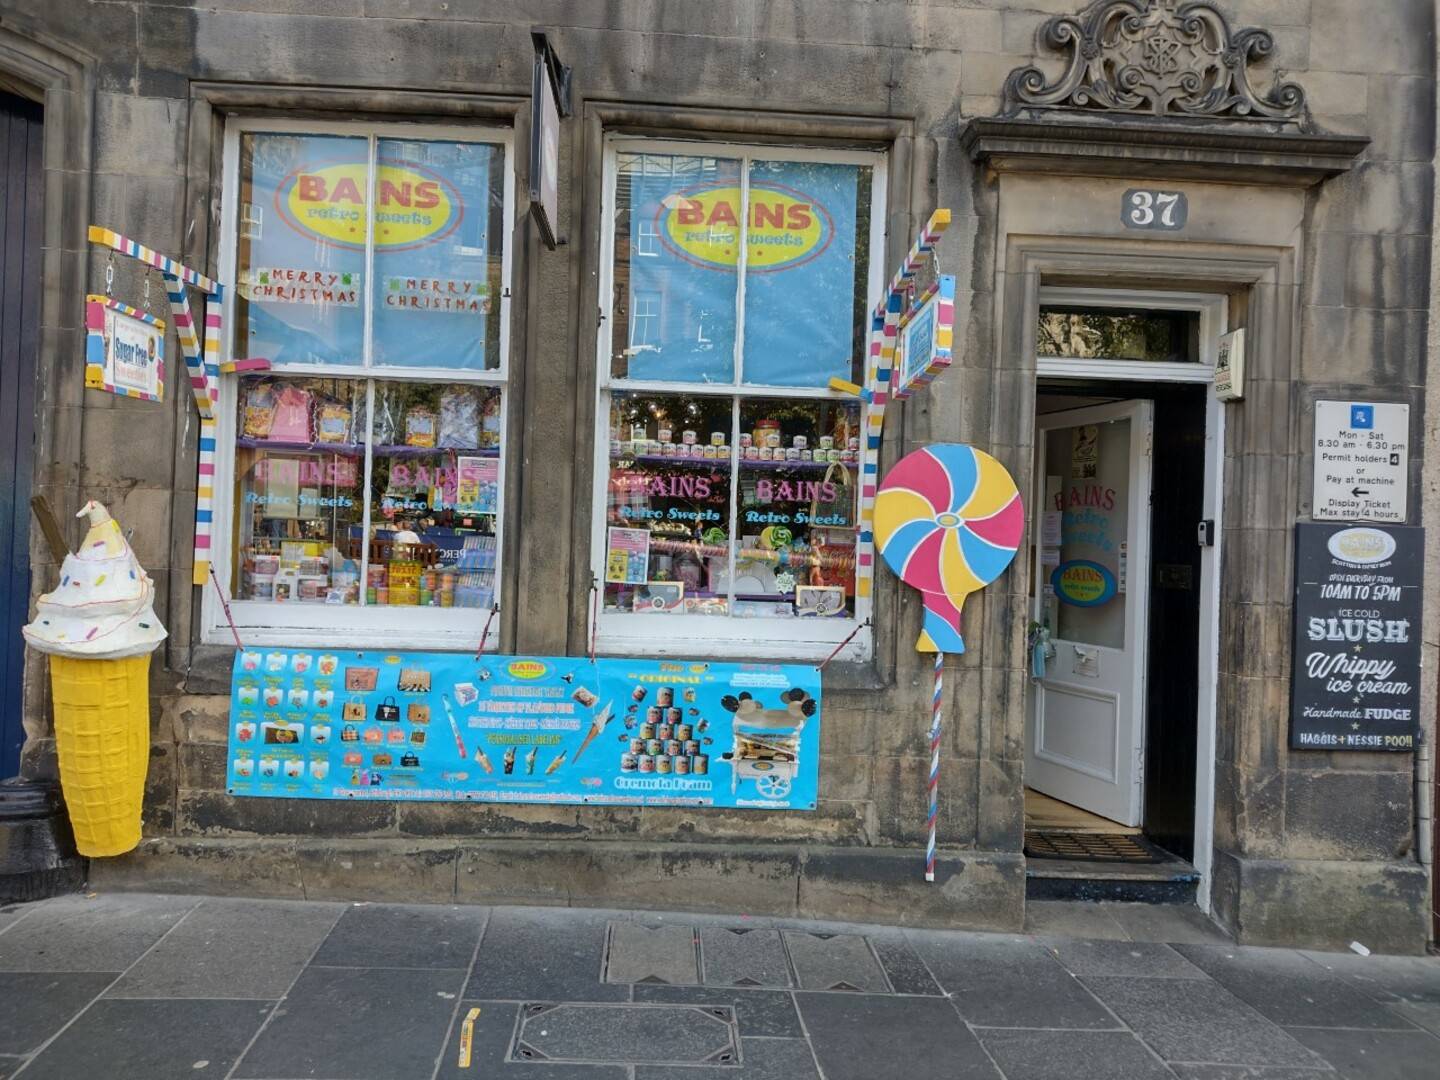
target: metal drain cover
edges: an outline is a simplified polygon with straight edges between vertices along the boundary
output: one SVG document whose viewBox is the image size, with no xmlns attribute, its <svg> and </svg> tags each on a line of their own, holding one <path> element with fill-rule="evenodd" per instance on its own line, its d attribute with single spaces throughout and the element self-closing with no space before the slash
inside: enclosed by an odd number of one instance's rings
<svg viewBox="0 0 1440 1080">
<path fill-rule="evenodd" d="M 733 1009 L 727 1006 L 557 1003 L 530 1003 L 522 1006 L 521 1021 L 509 1054 L 510 1062 L 545 1062 L 738 1066 L 741 1059 Z"/>
</svg>

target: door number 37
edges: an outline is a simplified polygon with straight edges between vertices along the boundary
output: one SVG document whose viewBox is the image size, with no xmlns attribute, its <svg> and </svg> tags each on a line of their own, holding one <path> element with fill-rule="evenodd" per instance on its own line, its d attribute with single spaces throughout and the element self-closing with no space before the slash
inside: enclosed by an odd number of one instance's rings
<svg viewBox="0 0 1440 1080">
<path fill-rule="evenodd" d="M 1147 189 L 1129 189 L 1124 193 L 1122 207 L 1122 223 L 1126 228 L 1172 231 L 1181 230 L 1188 220 L 1188 197 L 1182 192 Z"/>
</svg>

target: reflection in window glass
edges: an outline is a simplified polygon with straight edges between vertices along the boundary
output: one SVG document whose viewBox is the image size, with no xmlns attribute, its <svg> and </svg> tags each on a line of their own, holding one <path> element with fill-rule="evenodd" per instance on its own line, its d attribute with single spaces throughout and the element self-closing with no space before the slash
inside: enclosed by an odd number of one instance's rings
<svg viewBox="0 0 1440 1080">
<path fill-rule="evenodd" d="M 275 363 L 363 364 L 364 315 L 362 306 L 369 146 L 367 138 L 247 132 L 241 135 L 235 358 L 264 357 Z"/>
<path fill-rule="evenodd" d="M 750 163 L 743 362 L 744 382 L 755 384 L 825 387 L 832 377 L 859 380 L 859 360 L 864 356 L 872 170 L 867 166 L 807 161 L 756 161 Z"/>
<path fill-rule="evenodd" d="M 612 397 L 606 529 L 605 610 L 613 612 L 728 614 L 744 617 L 826 617 L 854 615 L 857 526 L 857 483 L 860 412 L 856 405 L 825 400 L 753 400 L 618 393 Z M 737 407 L 740 431 L 731 442 Z"/>
<path fill-rule="evenodd" d="M 501 443 L 501 390 L 475 385 L 264 377 L 242 382 L 237 420 L 237 598 L 257 601 L 445 607 L 490 607 L 494 600 Z M 367 449 L 370 456 L 369 531 L 366 535 L 364 483 Z"/>
<path fill-rule="evenodd" d="M 499 367 L 498 310 L 503 239 L 503 149 L 482 143 L 382 139 L 378 141 L 377 207 L 375 237 L 372 350 L 375 364 L 440 367 L 472 370 Z"/>
<path fill-rule="evenodd" d="M 858 405 L 818 400 L 750 400 L 740 405 L 741 445 L 736 556 L 732 589 L 736 615 L 773 617 L 854 615 L 857 527 L 857 474 L 860 438 Z"/>
<path fill-rule="evenodd" d="M 614 303 L 611 373 L 616 378 L 678 382 L 734 382 L 737 276 L 740 242 L 740 162 L 712 157 L 623 152 L 618 156 L 614 237 Z M 634 319 L 637 297 L 653 301 L 641 323 Z"/>
<path fill-rule="evenodd" d="M 1105 423 L 1053 429 L 1045 433 L 1045 510 L 1061 513 L 1061 546 L 1046 565 L 1045 620 L 1055 638 L 1115 649 L 1124 648 L 1131 422 L 1128 418 Z"/>
<path fill-rule="evenodd" d="M 722 584 L 729 565 L 732 405 L 730 399 L 662 395 L 616 394 L 611 399 L 609 476 L 607 492 L 605 601 L 607 610 L 725 614 L 729 605 Z"/>
<path fill-rule="evenodd" d="M 1037 325 L 1037 349 L 1040 356 L 1169 362 L 1195 362 L 1199 360 L 1199 316 L 1192 312 L 1157 311 L 1057 306 L 1042 306 Z"/>
</svg>

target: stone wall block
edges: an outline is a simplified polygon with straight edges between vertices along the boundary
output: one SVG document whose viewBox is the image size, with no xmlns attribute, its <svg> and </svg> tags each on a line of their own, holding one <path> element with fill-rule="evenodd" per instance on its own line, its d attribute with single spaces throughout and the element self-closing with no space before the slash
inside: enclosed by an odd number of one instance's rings
<svg viewBox="0 0 1440 1080">
<path fill-rule="evenodd" d="M 928 780 L 930 760 L 927 753 L 926 757 L 878 758 L 875 763 L 875 810 L 879 841 L 886 845 L 923 845 L 928 835 Z M 942 755 L 939 787 L 939 820 L 937 826 L 939 843 L 969 846 L 975 843 L 976 825 L 977 762 L 972 758 L 949 757 Z"/>
<path fill-rule="evenodd" d="M 1313 217 L 1314 227 L 1326 231 L 1391 234 L 1424 233 L 1433 195 L 1433 174 L 1429 165 L 1409 162 L 1382 162 L 1362 159 L 1351 172 L 1328 181 L 1318 189 Z"/>
<path fill-rule="evenodd" d="M 307 900 L 356 900 L 414 903 L 450 903 L 456 900 L 456 877 L 461 851 L 452 844 L 395 839 L 364 842 L 298 842 L 294 849 L 294 858 Z"/>
<path fill-rule="evenodd" d="M 1428 162 L 1433 159 L 1436 147 L 1436 98 L 1434 82 L 1429 77 L 1371 74 L 1369 78 L 1368 107 L 1364 132 L 1372 139 L 1369 155 L 1376 160 Z"/>
<path fill-rule="evenodd" d="M 1309 61 L 1316 69 L 1365 73 L 1382 72 L 1389 73 L 1428 74 L 1434 69 L 1434 14 L 1430 5 L 1419 3 L 1356 4 L 1347 0 L 1312 0 L 1311 13 L 1312 38 Z"/>
<path fill-rule="evenodd" d="M 172 745 L 164 743 L 151 744 L 142 809 L 142 833 L 146 836 L 162 836 L 171 834 L 175 831 L 176 811 L 176 748 Z"/>
<path fill-rule="evenodd" d="M 896 47 L 907 47 L 924 38 L 924 8 L 896 5 L 837 0 L 821 10 L 802 2 L 780 0 L 756 5 L 753 11 L 753 38 L 782 45 L 795 42 Z"/>
<path fill-rule="evenodd" d="M 96 94 L 95 111 L 96 140 L 94 166 L 97 172 L 160 177 L 176 180 L 174 163 L 185 160 L 187 106 L 183 99 L 110 92 Z"/>
<path fill-rule="evenodd" d="M 101 891 L 129 891 L 300 899 L 306 898 L 294 855 L 294 840 L 267 838 L 260 841 L 144 839 L 136 850 L 120 857 L 91 860 L 88 881 L 91 888 Z"/>
<path fill-rule="evenodd" d="M 228 744 L 221 742 L 184 742 L 178 748 L 179 767 L 178 774 L 178 786 L 184 790 L 220 793 L 225 791 L 228 779 Z"/>
<path fill-rule="evenodd" d="M 979 785 L 976 842 L 979 847 L 997 851 L 1017 851 L 1023 846 L 1024 810 L 1023 758 L 990 758 L 978 762 Z"/>
<path fill-rule="evenodd" d="M 818 851 L 809 854 L 803 864 L 797 912 L 801 917 L 838 919 L 899 925 L 1017 931 L 1023 924 L 1025 878 L 1023 858 L 1017 854 L 1006 855 L 978 852 L 944 853 L 937 860 L 935 883 L 923 879 L 924 856 L 903 852 Z"/>
<path fill-rule="evenodd" d="M 294 800 L 252 797 L 236 798 L 220 791 L 183 790 L 178 794 L 177 831 L 182 836 L 226 837 L 231 836 L 380 836 L 394 831 L 398 812 L 397 804 L 380 802 L 358 802 L 330 800 Z"/>
<path fill-rule="evenodd" d="M 1427 307 L 1431 244 L 1425 235 L 1355 235 L 1350 238 L 1344 285 L 1344 302 L 1347 307 L 1385 309 L 1399 308 L 1420 309 Z"/>
<path fill-rule="evenodd" d="M 1383 772 L 1335 772 L 1293 768 L 1293 763 L 1311 757 L 1298 751 L 1292 757 L 1292 767 L 1285 775 L 1286 857 L 1299 859 L 1400 860 L 1409 855 L 1412 847 L 1413 780 L 1407 769 Z"/>
</svg>

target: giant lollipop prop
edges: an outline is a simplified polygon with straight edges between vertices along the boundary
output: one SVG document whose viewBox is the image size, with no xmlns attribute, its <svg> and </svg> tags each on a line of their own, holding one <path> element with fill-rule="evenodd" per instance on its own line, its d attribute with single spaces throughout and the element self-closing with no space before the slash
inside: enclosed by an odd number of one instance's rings
<svg viewBox="0 0 1440 1080">
<path fill-rule="evenodd" d="M 875 542 L 884 560 L 902 581 L 921 591 L 926 616 L 916 650 L 935 653 L 935 680 L 930 735 L 931 765 L 928 783 L 929 805 L 926 881 L 935 881 L 943 654 L 964 652 L 960 617 L 965 597 L 996 580 L 1012 562 L 1019 545 L 1024 523 L 1024 507 L 1014 481 L 1004 467 L 990 455 L 963 444 L 938 444 L 909 453 L 889 471 L 878 490 L 874 507 Z"/>
</svg>

